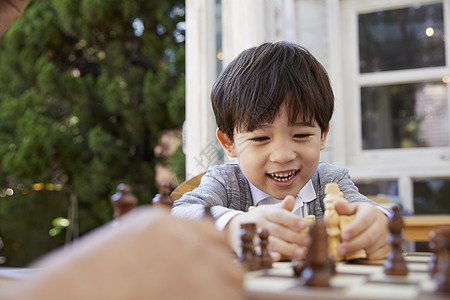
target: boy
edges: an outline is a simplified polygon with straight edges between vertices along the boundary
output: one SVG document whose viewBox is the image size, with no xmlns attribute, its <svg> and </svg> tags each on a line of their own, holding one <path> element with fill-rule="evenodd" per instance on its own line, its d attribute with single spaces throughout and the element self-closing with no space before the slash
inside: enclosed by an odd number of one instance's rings
<svg viewBox="0 0 450 300">
<path fill-rule="evenodd" d="M 355 220 L 340 234 L 344 242 L 337 248 L 341 256 L 364 248 L 369 258 L 378 259 L 386 256 L 389 250 L 386 240 L 388 233 L 386 216 L 375 204 L 359 193 L 349 176 L 346 169 L 325 163 L 319 163 L 320 151 L 324 148 L 334 107 L 334 97 L 325 68 L 306 50 L 295 44 L 283 42 L 265 44 L 244 51 L 226 67 L 213 86 L 211 98 L 217 125 L 216 135 L 225 152 L 231 157 L 237 158 L 238 163 L 210 167 L 203 177 L 199 187 L 175 201 L 171 214 L 182 217 L 198 217 L 202 214 L 204 205 L 208 203 L 213 205 L 211 211 L 216 221 L 216 227 L 223 230 L 234 250 L 240 252 L 240 223 L 256 222 L 258 227 L 266 228 L 271 234 L 268 247 L 274 260 L 278 260 L 283 256 L 300 259 L 305 256 L 305 248 L 310 243 L 308 235 L 300 232 L 307 226 L 302 219 L 310 213 L 322 219 L 324 211 L 325 184 L 332 182 L 337 183 L 349 203 L 339 202 L 334 204 L 339 214 L 356 214 Z M 256 207 L 249 211 L 250 206 Z"/>
</svg>

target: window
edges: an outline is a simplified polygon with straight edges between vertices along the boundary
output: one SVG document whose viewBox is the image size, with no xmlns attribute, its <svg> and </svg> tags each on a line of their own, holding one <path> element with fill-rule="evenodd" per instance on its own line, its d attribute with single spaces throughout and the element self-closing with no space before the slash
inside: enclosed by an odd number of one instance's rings
<svg viewBox="0 0 450 300">
<path fill-rule="evenodd" d="M 438 185 L 448 186 L 450 178 L 450 122 L 449 118 L 450 92 L 448 85 L 450 78 L 450 48 L 449 44 L 450 20 L 450 0 L 398 0 L 394 1 L 380 0 L 341 0 L 343 25 L 342 30 L 343 104 L 345 111 L 344 123 L 345 127 L 343 156 L 355 181 L 360 183 L 361 190 L 373 191 L 388 186 L 395 186 L 404 207 L 408 210 L 420 213 L 435 213 L 432 207 L 437 198 L 444 197 L 450 198 L 450 190 L 445 188 L 438 191 L 432 188 Z M 438 208 L 439 213 L 450 213 L 448 204 Z"/>
</svg>

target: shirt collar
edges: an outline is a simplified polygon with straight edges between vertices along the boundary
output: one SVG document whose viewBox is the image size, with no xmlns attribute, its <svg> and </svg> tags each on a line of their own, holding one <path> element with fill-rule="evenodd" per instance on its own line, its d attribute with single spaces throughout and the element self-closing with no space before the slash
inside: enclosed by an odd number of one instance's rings
<svg viewBox="0 0 450 300">
<path fill-rule="evenodd" d="M 264 192 L 255 187 L 252 183 L 249 182 L 252 197 L 254 206 L 258 206 L 259 203 L 264 204 L 274 204 L 280 202 L 281 200 L 276 199 Z M 296 202 L 301 202 L 299 207 L 303 206 L 303 203 L 307 203 L 312 201 L 316 198 L 316 194 L 311 180 L 309 180 L 296 196 Z"/>
</svg>

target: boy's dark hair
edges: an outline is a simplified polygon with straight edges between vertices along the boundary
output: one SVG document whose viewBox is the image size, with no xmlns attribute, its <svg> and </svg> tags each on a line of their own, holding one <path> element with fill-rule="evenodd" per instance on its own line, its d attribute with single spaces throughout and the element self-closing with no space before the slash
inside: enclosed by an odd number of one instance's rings
<svg viewBox="0 0 450 300">
<path fill-rule="evenodd" d="M 244 131 L 252 131 L 264 123 L 272 123 L 281 107 L 285 101 L 288 108 L 289 124 L 293 124 L 300 115 L 306 123 L 317 121 L 322 131 L 326 130 L 334 109 L 334 97 L 327 73 L 323 66 L 307 50 L 296 44 L 285 42 L 277 42 L 275 43 L 266 43 L 246 50 L 236 57 L 223 71 L 213 86 L 211 96 L 212 104 L 218 128 L 233 140 L 235 128 Z"/>
</svg>

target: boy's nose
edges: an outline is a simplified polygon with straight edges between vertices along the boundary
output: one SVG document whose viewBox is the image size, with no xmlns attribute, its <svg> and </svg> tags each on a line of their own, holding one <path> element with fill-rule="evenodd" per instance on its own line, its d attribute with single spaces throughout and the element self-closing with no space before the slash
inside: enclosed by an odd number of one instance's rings
<svg viewBox="0 0 450 300">
<path fill-rule="evenodd" d="M 285 163 L 295 159 L 296 155 L 295 153 L 288 143 L 277 143 L 279 144 L 273 146 L 271 150 L 270 157 L 270 161 L 280 163 Z"/>
</svg>

